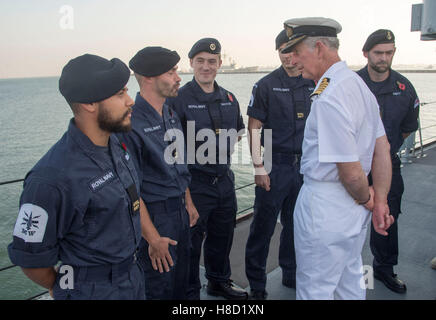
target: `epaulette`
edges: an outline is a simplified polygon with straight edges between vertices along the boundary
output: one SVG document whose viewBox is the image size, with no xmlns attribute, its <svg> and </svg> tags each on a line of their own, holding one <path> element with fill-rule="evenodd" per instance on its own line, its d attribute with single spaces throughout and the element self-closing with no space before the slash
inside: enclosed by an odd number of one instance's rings
<svg viewBox="0 0 436 320">
<path fill-rule="evenodd" d="M 310 95 L 311 98 L 315 96 L 319 95 L 326 89 L 329 84 L 330 80 L 329 78 L 323 78 L 323 79 L 320 84 L 317 90 Z"/>
</svg>

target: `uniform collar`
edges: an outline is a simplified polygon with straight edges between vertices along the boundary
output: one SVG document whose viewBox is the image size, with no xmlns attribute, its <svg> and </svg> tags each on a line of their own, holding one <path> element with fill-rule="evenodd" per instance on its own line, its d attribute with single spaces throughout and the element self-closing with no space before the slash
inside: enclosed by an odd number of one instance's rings
<svg viewBox="0 0 436 320">
<path fill-rule="evenodd" d="M 321 82 L 323 78 L 332 78 L 332 76 L 341 70 L 346 69 L 347 67 L 347 65 L 345 61 L 339 61 L 330 66 L 330 67 L 324 74 L 320 79 L 319 83 L 320 82 Z"/>
<path fill-rule="evenodd" d="M 163 119 L 159 113 L 140 95 L 140 92 L 138 92 L 135 99 L 135 104 L 132 109 L 139 113 L 144 117 L 152 121 L 156 122 L 162 122 Z M 168 104 L 164 103 L 162 111 L 162 114 L 168 115 L 169 113 Z"/>
<path fill-rule="evenodd" d="M 100 153 L 102 152 L 102 148 L 98 146 L 95 145 L 89 138 L 89 137 L 84 134 L 75 124 L 74 118 L 73 117 L 70 121 L 68 129 L 68 134 L 80 147 L 80 148 L 86 152 L 91 153 Z M 113 144 L 117 142 L 119 140 L 117 139 L 116 139 L 115 135 L 111 134 L 109 138 L 109 142 L 111 145 L 111 150 L 114 150 Z"/>
<path fill-rule="evenodd" d="M 214 94 L 212 95 L 209 94 L 204 92 L 203 90 L 197 82 L 194 77 L 190 83 L 191 83 L 191 87 L 193 91 L 195 96 L 200 102 L 205 103 L 217 100 L 223 100 L 224 98 L 219 86 L 218 85 L 216 81 L 214 81 Z"/>
<path fill-rule="evenodd" d="M 278 69 L 279 78 L 287 85 L 294 88 L 298 88 L 303 86 L 309 83 L 311 80 L 304 79 L 301 74 L 300 76 L 290 77 L 283 66 L 282 66 Z"/>
<path fill-rule="evenodd" d="M 389 76 L 386 80 L 382 81 L 385 85 L 379 90 L 378 94 L 391 93 L 397 90 L 398 86 L 395 82 L 395 80 L 393 76 L 393 71 L 394 70 L 390 69 Z M 363 77 L 366 83 L 377 83 L 373 81 L 372 81 L 369 75 L 368 69 L 368 65 L 367 65 L 363 68 L 362 73 Z"/>
</svg>

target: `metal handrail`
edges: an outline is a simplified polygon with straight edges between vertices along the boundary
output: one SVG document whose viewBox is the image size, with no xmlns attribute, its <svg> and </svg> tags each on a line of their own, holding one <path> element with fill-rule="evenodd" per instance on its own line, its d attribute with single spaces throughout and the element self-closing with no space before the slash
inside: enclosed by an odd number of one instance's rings
<svg viewBox="0 0 436 320">
<path fill-rule="evenodd" d="M 253 185 L 255 185 L 255 183 L 250 183 L 252 184 L 249 184 L 236 188 L 235 191 L 243 189 Z M 3 271 L 10 269 L 14 267 L 16 267 L 16 265 L 9 265 L 9 266 L 1 268 L 0 267 L 0 272 Z M 247 211 L 253 208 L 254 207 L 250 207 L 250 208 L 245 209 L 238 212 L 237 211 L 237 215 Z M 16 182 L 19 182 L 19 180 L 16 180 Z"/>
<path fill-rule="evenodd" d="M 41 293 L 26 299 L 27 300 L 32 300 L 42 296 L 48 293 L 49 293 L 49 291 L 45 291 Z"/>
<path fill-rule="evenodd" d="M 428 126 L 421 129 L 422 130 L 428 129 L 429 128 L 436 127 L 436 123 L 435 125 Z"/>
<path fill-rule="evenodd" d="M 424 102 L 420 103 L 420 106 L 422 106 L 430 104 L 436 104 L 436 101 L 431 101 L 433 102 Z"/>
<path fill-rule="evenodd" d="M 237 214 L 240 214 L 245 212 L 254 208 L 254 206 L 247 208 L 238 212 Z"/>
<path fill-rule="evenodd" d="M 26 299 L 27 300 L 32 300 L 42 296 L 48 293 L 48 291 L 45 291 L 41 293 Z M 18 266 L 16 265 L 11 265 L 0 269 L 0 273 L 2 271 L 16 267 Z M 254 208 L 254 206 L 247 208 L 238 212 L 237 211 L 237 215 L 248 211 Z M 254 184 L 255 183 L 244 186 L 240 188 L 239 189 L 247 187 Z"/>
<path fill-rule="evenodd" d="M 236 191 L 246 188 L 250 186 L 255 185 L 255 183 L 251 183 L 237 188 L 235 188 L 235 192 Z"/>
<path fill-rule="evenodd" d="M 22 182 L 25 180 L 23 179 L 19 179 L 15 180 L 8 181 L 2 182 L 0 182 L 0 185 L 12 184 L 15 183 Z"/>
<path fill-rule="evenodd" d="M 16 267 L 16 265 L 10 265 L 6 267 L 0 269 L 0 272 L 3 271 Z"/>
<path fill-rule="evenodd" d="M 24 181 L 24 179 L 18 179 L 16 180 L 7 181 L 3 182 L 0 182 L 0 186 L 3 185 L 15 183 Z M 424 102 L 420 103 L 420 106 L 423 106 L 431 104 L 436 104 L 436 101 L 431 101 L 433 102 Z M 435 125 L 428 126 L 423 128 L 419 127 L 419 129 L 420 131 L 425 130 L 429 128 L 436 127 L 436 123 Z M 249 186 L 253 185 L 254 183 L 248 185 L 236 188 L 235 191 L 242 189 Z M 436 137 L 432 137 L 423 140 L 421 141 L 426 141 Z M 248 134 L 244 134 L 242 137 L 242 138 L 246 138 Z M 421 149 L 423 145 L 421 142 Z M 421 131 L 420 134 L 421 136 Z"/>
<path fill-rule="evenodd" d="M 428 137 L 430 138 L 423 139 L 423 143 L 425 141 L 431 140 L 435 138 L 436 138 L 436 136 L 431 136 L 433 137 Z"/>
<path fill-rule="evenodd" d="M 431 137 L 424 139 L 423 138 L 422 131 L 431 128 L 436 127 L 436 123 L 435 125 L 431 125 L 423 128 L 421 126 L 420 115 L 418 118 L 418 126 L 419 142 L 413 141 L 412 148 L 410 149 L 413 157 L 417 157 L 422 158 L 427 156 L 424 152 L 424 142 L 436 138 L 436 136 Z M 431 102 L 424 102 L 420 103 L 420 107 L 421 106 L 432 104 L 436 104 L 436 100 Z M 417 143 L 418 145 L 419 143 L 420 155 L 416 156 Z M 409 150 L 406 146 L 406 157 L 408 157 L 408 154 Z M 401 149 L 399 153 L 401 157 L 401 152 L 405 149 Z"/>
</svg>

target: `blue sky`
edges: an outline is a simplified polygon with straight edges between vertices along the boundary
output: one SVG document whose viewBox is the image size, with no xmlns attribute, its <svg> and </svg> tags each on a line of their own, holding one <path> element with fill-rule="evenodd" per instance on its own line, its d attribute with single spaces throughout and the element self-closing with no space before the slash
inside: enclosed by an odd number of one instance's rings
<svg viewBox="0 0 436 320">
<path fill-rule="evenodd" d="M 263 66 L 275 66 L 279 64 L 277 54 L 274 49 L 274 39 L 283 26 L 283 22 L 289 18 L 311 16 L 323 16 L 333 18 L 342 24 L 344 31 L 338 35 L 341 41 L 340 56 L 350 64 L 365 64 L 361 49 L 368 35 L 379 28 L 389 28 L 395 33 L 398 48 L 394 64 L 436 64 L 436 41 L 428 42 L 420 41 L 420 33 L 410 32 L 412 3 L 422 3 L 422 0 L 355 0 L 351 1 L 335 0 L 326 1 L 316 0 L 295 1 L 289 0 L 219 0 L 211 1 L 189 0 L 127 0 L 123 1 L 101 0 L 47 0 L 43 1 L 25 0 L 2 0 L 0 4 L 0 58 L 2 62 L 0 78 L 59 75 L 62 68 L 69 59 L 87 52 L 101 55 L 107 58 L 118 57 L 127 63 L 138 50 L 148 45 L 159 45 L 178 51 L 182 58 L 179 66 L 184 69 L 189 67 L 187 54 L 193 43 L 203 37 L 214 37 L 220 40 L 224 51 L 242 66 L 258 65 Z M 60 23 L 65 16 L 59 11 L 65 5 L 72 7 L 74 30 L 61 29 Z"/>
</svg>

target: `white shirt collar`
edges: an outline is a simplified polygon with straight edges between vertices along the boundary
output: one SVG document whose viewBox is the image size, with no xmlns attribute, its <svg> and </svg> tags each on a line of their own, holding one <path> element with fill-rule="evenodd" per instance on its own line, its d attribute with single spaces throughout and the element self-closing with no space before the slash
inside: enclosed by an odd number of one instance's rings
<svg viewBox="0 0 436 320">
<path fill-rule="evenodd" d="M 331 66 L 330 67 L 323 75 L 319 80 L 316 87 L 314 92 L 317 90 L 320 84 L 324 78 L 330 78 L 337 72 L 348 67 L 345 61 L 340 61 L 338 62 L 337 62 Z"/>
</svg>

